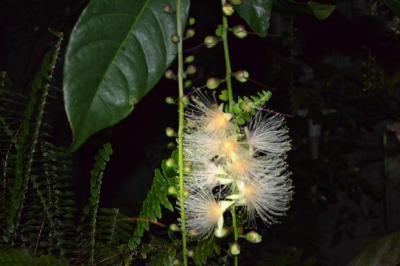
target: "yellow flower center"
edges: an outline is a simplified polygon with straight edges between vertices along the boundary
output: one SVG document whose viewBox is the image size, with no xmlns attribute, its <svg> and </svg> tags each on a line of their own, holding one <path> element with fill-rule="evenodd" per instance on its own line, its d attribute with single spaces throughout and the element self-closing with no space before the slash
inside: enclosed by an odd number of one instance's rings
<svg viewBox="0 0 400 266">
<path fill-rule="evenodd" d="M 221 131 L 227 129 L 229 126 L 229 120 L 225 117 L 223 112 L 216 112 L 211 119 L 210 123 L 209 125 L 211 130 L 216 131 Z"/>
<path fill-rule="evenodd" d="M 224 140 L 221 146 L 222 151 L 223 155 L 228 157 L 232 155 L 237 152 L 238 146 L 237 142 L 235 140 L 231 140 L 232 139 L 228 140 Z"/>
<path fill-rule="evenodd" d="M 208 220 L 215 222 L 217 222 L 219 217 L 222 215 L 222 210 L 220 206 L 217 202 L 211 202 L 208 211 L 206 215 Z"/>
</svg>

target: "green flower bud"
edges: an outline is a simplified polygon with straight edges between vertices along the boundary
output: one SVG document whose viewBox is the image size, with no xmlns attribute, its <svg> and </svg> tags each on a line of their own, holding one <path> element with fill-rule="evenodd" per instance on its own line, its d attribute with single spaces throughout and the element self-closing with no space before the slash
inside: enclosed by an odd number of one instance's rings
<svg viewBox="0 0 400 266">
<path fill-rule="evenodd" d="M 238 243 L 233 243 L 232 245 L 231 243 L 229 250 L 232 255 L 236 256 L 240 254 L 240 247 Z"/>
<path fill-rule="evenodd" d="M 219 37 L 222 37 L 223 27 L 220 23 L 217 27 L 217 29 L 215 31 L 215 35 Z"/>
<path fill-rule="evenodd" d="M 239 70 L 234 73 L 233 74 L 236 79 L 240 82 L 244 83 L 247 82 L 248 78 L 249 78 L 249 74 L 248 71 L 244 70 Z"/>
<path fill-rule="evenodd" d="M 188 258 L 189 257 L 193 257 L 194 255 L 194 251 L 192 250 L 188 250 L 187 253 Z"/>
<path fill-rule="evenodd" d="M 240 38 L 241 39 L 246 37 L 247 36 L 247 32 L 245 27 L 242 25 L 239 25 L 235 26 L 232 30 L 232 31 L 236 37 Z"/>
<path fill-rule="evenodd" d="M 223 13 L 225 16 L 229 16 L 233 15 L 234 11 L 234 7 L 230 4 L 228 3 L 224 3 L 222 9 Z"/>
<path fill-rule="evenodd" d="M 195 59 L 194 56 L 188 56 L 184 59 L 184 63 L 192 63 L 194 60 Z"/>
<path fill-rule="evenodd" d="M 177 134 L 176 133 L 174 129 L 170 127 L 167 127 L 165 130 L 166 135 L 169 137 L 176 137 Z"/>
<path fill-rule="evenodd" d="M 181 100 L 182 100 L 183 105 L 185 106 L 189 104 L 189 98 L 186 96 L 182 96 Z"/>
<path fill-rule="evenodd" d="M 190 80 L 185 80 L 184 84 L 184 88 L 188 88 L 192 86 L 192 81 Z"/>
<path fill-rule="evenodd" d="M 241 0 L 230 0 L 230 3 L 233 5 L 240 5 L 244 2 Z"/>
<path fill-rule="evenodd" d="M 224 237 L 228 234 L 228 230 L 227 230 L 224 228 L 216 228 L 214 232 L 214 235 L 219 238 L 223 238 Z"/>
<path fill-rule="evenodd" d="M 187 174 L 191 172 L 192 170 L 192 166 L 187 164 L 187 165 L 184 166 L 184 173 Z"/>
<path fill-rule="evenodd" d="M 171 97 L 169 96 L 165 98 L 165 103 L 170 104 L 175 104 L 175 100 Z"/>
<path fill-rule="evenodd" d="M 179 232 L 180 231 L 180 227 L 176 224 L 174 223 L 169 225 L 169 230 L 173 232 Z"/>
<path fill-rule="evenodd" d="M 173 10 L 172 9 L 171 5 L 168 4 L 164 6 L 163 11 L 168 14 L 171 14 Z"/>
<path fill-rule="evenodd" d="M 262 240 L 262 236 L 256 232 L 255 231 L 252 231 L 248 232 L 245 236 L 245 238 L 248 242 L 253 243 L 260 243 Z"/>
<path fill-rule="evenodd" d="M 168 159 L 167 159 L 165 163 L 167 164 L 165 165 L 169 168 L 172 168 L 176 166 L 176 163 L 174 159 L 170 158 Z"/>
<path fill-rule="evenodd" d="M 176 145 L 174 144 L 176 143 L 170 142 L 167 144 L 167 148 L 171 150 L 175 149 Z"/>
<path fill-rule="evenodd" d="M 212 77 L 207 80 L 207 85 L 206 83 L 207 88 L 212 90 L 217 88 L 220 84 L 221 83 L 220 79 L 214 78 Z"/>
<path fill-rule="evenodd" d="M 177 189 L 173 186 L 169 186 L 167 191 L 168 193 L 168 195 L 173 196 L 177 196 Z"/>
<path fill-rule="evenodd" d="M 170 69 L 165 72 L 165 76 L 167 79 L 171 79 L 175 80 L 176 78 L 176 77 L 175 73 L 171 70 Z"/>
<path fill-rule="evenodd" d="M 196 21 L 195 18 L 191 17 L 190 17 L 188 21 L 188 25 L 190 26 L 194 25 Z"/>
<path fill-rule="evenodd" d="M 208 36 L 204 39 L 204 44 L 205 44 L 207 48 L 211 48 L 215 46 L 218 42 L 218 39 L 214 36 L 210 36 L 212 35 Z"/>
<path fill-rule="evenodd" d="M 175 36 L 174 34 L 171 38 L 171 41 L 176 44 L 176 42 L 177 44 L 180 40 L 179 36 L 175 34 Z"/>
<path fill-rule="evenodd" d="M 177 266 L 181 265 L 181 264 L 180 260 L 176 259 L 173 261 L 173 266 Z"/>
<path fill-rule="evenodd" d="M 192 65 L 189 65 L 186 69 L 186 73 L 190 75 L 195 74 L 197 70 L 196 66 Z"/>
<path fill-rule="evenodd" d="M 194 36 L 195 34 L 195 30 L 193 28 L 189 28 L 186 30 L 185 37 L 186 38 L 190 38 Z"/>
</svg>

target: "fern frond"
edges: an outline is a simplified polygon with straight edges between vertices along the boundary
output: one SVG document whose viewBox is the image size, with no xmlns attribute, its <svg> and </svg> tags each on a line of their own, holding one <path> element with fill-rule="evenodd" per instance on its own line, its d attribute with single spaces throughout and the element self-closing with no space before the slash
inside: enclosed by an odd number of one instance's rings
<svg viewBox="0 0 400 266">
<path fill-rule="evenodd" d="M 161 172 L 159 168 L 155 169 L 155 175 L 151 186 L 143 203 L 142 209 L 139 215 L 139 217 L 144 219 L 138 222 L 135 230 L 133 236 L 129 239 L 128 243 L 128 247 L 131 251 L 136 249 L 140 243 L 145 231 L 149 231 L 149 221 L 156 221 L 162 217 L 161 206 L 162 206 L 171 211 L 175 210 L 168 198 L 168 187 L 172 185 L 176 185 L 176 169 L 168 168 L 166 164 L 166 160 L 164 160 L 161 167 L 162 171 Z M 178 152 L 174 151 L 171 157 L 177 162 L 177 153 Z"/>
<path fill-rule="evenodd" d="M 0 250 L 0 265 L 8 266 L 27 266 L 25 265 L 34 266 L 55 266 L 53 265 L 62 266 L 66 266 L 68 265 L 65 259 L 59 259 L 54 257 L 48 256 L 41 256 L 39 257 L 31 255 L 27 250 Z"/>
<path fill-rule="evenodd" d="M 17 229 L 21 212 L 28 188 L 28 184 L 31 174 L 33 158 L 38 140 L 42 122 L 44 110 L 50 85 L 49 84 L 53 77 L 54 70 L 59 53 L 62 40 L 62 34 L 60 34 L 56 43 L 52 48 L 45 56 L 40 69 L 35 78 L 32 85 L 31 95 L 25 109 L 22 124 L 17 138 L 16 145 L 15 179 L 11 191 L 11 202 L 7 216 L 6 227 L 4 234 L 4 239 L 8 242 L 13 242 L 14 236 Z"/>
<path fill-rule="evenodd" d="M 218 247 L 215 242 L 215 238 L 208 238 L 210 239 L 203 240 L 198 242 L 194 249 L 193 261 L 195 265 L 200 266 L 202 266 L 207 264 L 207 260 L 214 255 L 214 252 Z"/>
<path fill-rule="evenodd" d="M 238 97 L 238 98 L 237 102 L 233 105 L 233 110 L 236 116 L 236 120 L 239 125 L 243 125 L 247 122 L 254 116 L 257 111 L 258 110 L 264 106 L 266 102 L 268 102 L 272 95 L 270 91 L 265 91 L 263 90 L 259 92 L 258 91 L 257 95 L 247 97 L 247 96 L 242 97 Z"/>
<path fill-rule="evenodd" d="M 96 236 L 96 229 L 97 215 L 99 203 L 102 180 L 105 168 L 109 160 L 112 153 L 112 149 L 111 144 L 107 143 L 99 150 L 95 157 L 95 163 L 90 173 L 91 177 L 90 184 L 90 191 L 89 202 L 84 211 L 84 215 L 85 215 L 81 230 L 82 246 L 88 253 L 86 257 L 87 261 L 89 265 L 93 265 L 95 256 Z"/>
</svg>

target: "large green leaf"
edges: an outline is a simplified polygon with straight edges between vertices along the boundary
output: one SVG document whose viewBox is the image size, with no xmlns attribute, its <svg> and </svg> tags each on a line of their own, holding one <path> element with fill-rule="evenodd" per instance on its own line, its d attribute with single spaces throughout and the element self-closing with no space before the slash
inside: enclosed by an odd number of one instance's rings
<svg viewBox="0 0 400 266">
<path fill-rule="evenodd" d="M 260 37 L 266 37 L 270 24 L 271 12 L 274 0 L 247 0 L 237 7 L 237 11 L 240 16 L 246 21 L 253 31 L 259 34 Z"/>
<path fill-rule="evenodd" d="M 321 20 L 328 18 L 333 12 L 334 11 L 336 6 L 332 4 L 329 4 L 312 1 L 305 2 L 305 3 L 293 0 L 275 0 L 275 3 L 278 8 L 282 10 L 299 13 L 311 15 L 315 17 L 316 19 Z"/>
<path fill-rule="evenodd" d="M 381 0 L 398 16 L 400 16 L 400 0 Z"/>
<path fill-rule="evenodd" d="M 71 34 L 66 54 L 64 73 L 64 96 L 66 112 L 73 132 L 74 139 L 70 149 L 75 150 L 95 132 L 115 124 L 127 116 L 133 110 L 134 106 L 157 82 L 176 55 L 176 46 L 170 39 L 176 32 L 176 20 L 174 12 L 164 12 L 165 5 L 170 5 L 174 11 L 175 0 L 92 0 L 81 15 Z M 186 21 L 190 0 L 182 0 L 182 20 Z"/>
<path fill-rule="evenodd" d="M 349 266 L 375 266 L 379 265 L 392 266 L 397 266 L 400 262 L 400 231 L 384 237 L 374 242 L 369 245 L 364 249 L 350 262 Z"/>
</svg>

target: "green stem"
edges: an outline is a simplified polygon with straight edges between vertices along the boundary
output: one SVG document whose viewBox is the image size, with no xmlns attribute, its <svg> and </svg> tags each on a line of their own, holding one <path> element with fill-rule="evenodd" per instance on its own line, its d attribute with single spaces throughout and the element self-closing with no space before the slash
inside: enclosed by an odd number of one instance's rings
<svg viewBox="0 0 400 266">
<path fill-rule="evenodd" d="M 183 139 L 184 117 L 184 104 L 182 99 L 184 95 L 183 88 L 183 45 L 181 15 L 181 0 L 176 0 L 176 12 L 177 30 L 177 34 L 179 38 L 178 47 L 178 77 L 179 99 L 179 107 L 178 113 L 179 117 L 178 140 L 178 155 L 179 177 L 179 195 L 180 209 L 181 221 L 182 243 L 183 265 L 186 266 L 188 265 L 187 255 L 186 232 L 186 226 L 184 202 L 185 198 L 184 191 L 184 173 L 183 150 Z"/>
<path fill-rule="evenodd" d="M 227 17 L 223 15 L 223 25 L 222 36 L 224 52 L 225 61 L 226 69 L 226 78 L 228 96 L 229 104 L 229 112 L 232 113 L 233 109 L 233 104 L 234 102 L 232 90 L 231 67 L 229 51 L 228 40 L 227 34 L 228 32 L 228 24 Z M 221 1 L 224 3 L 224 0 Z"/>
<path fill-rule="evenodd" d="M 223 14 L 223 19 L 222 36 L 224 52 L 226 71 L 226 75 L 225 79 L 226 79 L 228 98 L 229 108 L 229 112 L 232 113 L 233 111 L 233 104 L 234 104 L 232 84 L 231 73 L 232 73 L 230 60 L 228 40 L 228 22 L 227 17 Z M 235 205 L 234 204 L 231 208 L 232 222 L 235 243 L 236 241 L 237 243 L 239 236 L 237 224 L 237 221 Z M 234 256 L 234 266 L 238 266 L 238 256 Z M 235 193 L 236 189 L 234 186 L 233 191 L 234 189 L 233 193 Z M 222 0 L 222 6 L 225 2 L 225 0 Z"/>
</svg>

